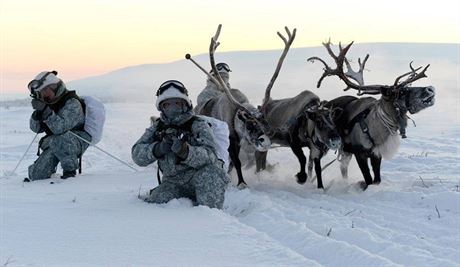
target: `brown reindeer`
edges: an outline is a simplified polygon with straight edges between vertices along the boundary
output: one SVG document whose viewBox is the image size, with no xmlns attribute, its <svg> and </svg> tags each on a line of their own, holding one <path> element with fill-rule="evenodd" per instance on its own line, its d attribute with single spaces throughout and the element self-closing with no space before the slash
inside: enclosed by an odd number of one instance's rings
<svg viewBox="0 0 460 267">
<path fill-rule="evenodd" d="M 221 29 L 221 25 L 219 25 L 215 35 L 211 39 L 209 50 L 210 62 L 213 75 L 209 73 L 193 60 L 188 53 L 185 58 L 190 60 L 207 75 L 210 80 L 220 88 L 221 94 L 208 100 L 204 105 L 199 108 L 199 114 L 212 117 L 227 122 L 230 132 L 230 142 L 229 153 L 231 161 L 237 172 L 238 178 L 238 187 L 246 187 L 241 168 L 241 162 L 239 158 L 240 145 L 242 141 L 251 145 L 256 151 L 266 151 L 270 148 L 271 142 L 269 137 L 271 134 L 271 130 L 269 126 L 259 110 L 252 105 L 244 94 L 238 89 L 229 88 L 227 84 L 222 78 L 216 66 L 214 55 L 216 50 L 219 45 L 218 39 Z"/>
</svg>

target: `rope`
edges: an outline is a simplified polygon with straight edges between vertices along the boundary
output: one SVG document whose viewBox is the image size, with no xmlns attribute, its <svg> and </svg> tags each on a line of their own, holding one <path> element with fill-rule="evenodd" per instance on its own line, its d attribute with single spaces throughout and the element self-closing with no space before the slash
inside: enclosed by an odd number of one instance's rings
<svg viewBox="0 0 460 267">
<path fill-rule="evenodd" d="M 124 161 L 112 155 L 108 152 L 102 149 L 97 146 L 90 143 L 90 142 L 74 133 L 71 131 L 69 131 L 70 133 L 79 139 L 96 148 L 104 153 L 108 155 L 114 159 L 120 162 L 133 170 L 137 172 L 138 170 L 133 167 Z"/>
<path fill-rule="evenodd" d="M 338 159 L 336 158 L 334 159 L 330 162 L 329 163 L 322 167 L 321 172 L 322 172 L 334 162 Z M 311 182 L 315 181 L 317 177 L 316 174 L 315 174 L 312 179 Z"/>
<path fill-rule="evenodd" d="M 34 142 L 38 135 L 38 133 L 36 133 L 32 141 L 29 145 L 21 158 L 14 169 L 11 173 L 12 174 L 14 174 L 17 169 L 27 153 Z"/>
<path fill-rule="evenodd" d="M 388 115 L 380 106 L 377 107 L 377 113 L 376 111 L 377 116 L 382 122 L 383 125 L 390 131 L 391 135 L 396 135 L 399 128 L 399 126 L 398 124 L 394 122 L 394 120 L 390 117 Z"/>
</svg>

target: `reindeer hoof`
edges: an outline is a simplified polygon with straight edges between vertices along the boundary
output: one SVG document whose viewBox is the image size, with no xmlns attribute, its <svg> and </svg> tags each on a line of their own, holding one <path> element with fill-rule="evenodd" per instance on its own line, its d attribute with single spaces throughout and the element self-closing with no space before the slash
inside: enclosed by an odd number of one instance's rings
<svg viewBox="0 0 460 267">
<path fill-rule="evenodd" d="M 237 187 L 240 191 L 241 190 L 248 188 L 248 185 L 244 182 L 242 182 L 238 184 Z"/>
<path fill-rule="evenodd" d="M 306 182 L 307 178 L 307 174 L 306 173 L 302 173 L 300 172 L 296 174 L 297 180 L 298 183 L 300 184 L 304 184 Z"/>
<path fill-rule="evenodd" d="M 361 189 L 364 191 L 369 187 L 367 186 L 369 186 L 366 182 L 362 181 L 358 183 Z"/>
<path fill-rule="evenodd" d="M 374 179 L 373 184 L 379 185 L 378 184 L 382 183 L 381 182 L 380 178 L 379 180 L 375 180 Z"/>
</svg>

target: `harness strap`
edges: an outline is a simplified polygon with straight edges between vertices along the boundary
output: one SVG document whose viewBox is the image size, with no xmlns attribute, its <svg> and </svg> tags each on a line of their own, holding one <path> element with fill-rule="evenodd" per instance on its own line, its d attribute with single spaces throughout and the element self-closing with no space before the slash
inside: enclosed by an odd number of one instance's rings
<svg viewBox="0 0 460 267">
<path fill-rule="evenodd" d="M 366 134 L 373 146 L 375 146 L 375 144 L 374 140 L 371 136 L 369 132 L 369 129 L 367 124 L 365 121 L 370 112 L 371 108 L 367 108 L 353 118 L 347 125 L 347 130 L 351 130 L 357 122 L 358 123 L 359 123 L 361 130 Z"/>
<path fill-rule="evenodd" d="M 82 155 L 80 155 L 79 158 L 79 174 L 83 173 L 82 172 Z"/>
<path fill-rule="evenodd" d="M 158 164 L 157 173 L 157 177 L 158 183 L 160 186 L 161 182 L 160 169 L 160 168 Z"/>
<path fill-rule="evenodd" d="M 160 141 L 161 137 L 161 133 L 168 128 L 172 128 L 179 129 L 190 132 L 192 132 L 192 126 L 194 122 L 198 117 L 194 115 L 190 120 L 179 126 L 171 125 L 166 125 L 162 122 L 160 118 L 157 118 L 157 125 L 154 137 L 155 141 Z M 161 183 L 161 176 L 160 172 L 162 172 L 158 163 L 157 174 L 157 178 L 159 186 Z"/>
</svg>

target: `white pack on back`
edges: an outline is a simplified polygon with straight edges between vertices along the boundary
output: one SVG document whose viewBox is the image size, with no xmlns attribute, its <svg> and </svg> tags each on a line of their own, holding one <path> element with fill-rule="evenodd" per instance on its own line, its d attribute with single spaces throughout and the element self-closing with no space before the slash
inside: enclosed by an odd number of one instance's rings
<svg viewBox="0 0 460 267">
<path fill-rule="evenodd" d="M 98 143 L 102 139 L 103 128 L 105 121 L 105 114 L 106 116 L 105 108 L 101 101 L 95 97 L 89 96 L 82 96 L 80 97 L 84 102 L 86 107 L 85 110 L 85 121 L 84 130 L 92 137 L 91 144 L 94 145 Z"/>
<path fill-rule="evenodd" d="M 229 156 L 228 149 L 230 145 L 229 138 L 229 131 L 227 123 L 223 121 L 219 120 L 215 118 L 201 115 L 198 115 L 199 118 L 206 120 L 211 127 L 215 136 L 217 145 L 216 152 L 218 158 L 224 162 L 224 169 L 227 171 L 229 167 L 230 160 Z"/>
</svg>

